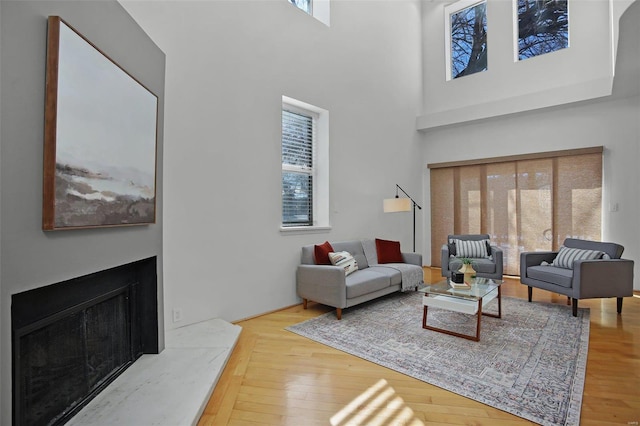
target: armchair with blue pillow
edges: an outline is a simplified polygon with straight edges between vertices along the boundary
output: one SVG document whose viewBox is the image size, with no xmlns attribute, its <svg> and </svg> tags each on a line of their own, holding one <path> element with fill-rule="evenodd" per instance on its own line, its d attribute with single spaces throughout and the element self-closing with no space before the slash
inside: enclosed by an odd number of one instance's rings
<svg viewBox="0 0 640 426">
<path fill-rule="evenodd" d="M 450 277 L 452 271 L 457 272 L 461 267 L 463 262 L 462 259 L 467 258 L 471 260 L 473 268 L 476 272 L 476 276 L 486 278 L 497 280 L 502 280 L 503 272 L 503 252 L 501 248 L 490 243 L 490 236 L 487 234 L 463 234 L 459 235 L 448 235 L 447 239 L 447 243 L 442 246 L 441 251 L 441 269 L 443 277 Z"/>
<path fill-rule="evenodd" d="M 520 282 L 528 286 L 528 301 L 532 302 L 532 291 L 534 287 L 564 295 L 572 300 L 572 315 L 577 316 L 578 299 L 617 297 L 617 312 L 621 314 L 623 297 L 633 296 L 633 277 L 634 261 L 620 258 L 625 247 L 614 243 L 567 238 L 564 242 L 559 251 L 529 252 L 523 252 L 520 256 Z"/>
</svg>

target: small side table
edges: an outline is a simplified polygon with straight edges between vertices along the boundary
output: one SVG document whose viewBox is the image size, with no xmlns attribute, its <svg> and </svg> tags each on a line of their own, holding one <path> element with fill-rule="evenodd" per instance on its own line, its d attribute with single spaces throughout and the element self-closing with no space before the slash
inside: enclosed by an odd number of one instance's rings
<svg viewBox="0 0 640 426">
<path fill-rule="evenodd" d="M 494 280 L 483 278 L 473 278 L 469 289 L 462 289 L 454 288 L 449 284 L 449 280 L 445 280 L 418 290 L 424 294 L 423 299 L 423 328 L 475 341 L 480 341 L 481 319 L 483 315 L 497 318 L 501 318 L 501 293 L 500 286 L 503 281 Z M 428 307 L 435 307 L 465 314 L 477 315 L 476 331 L 475 335 L 468 335 L 445 329 L 428 325 L 427 324 Z M 483 312 L 483 307 L 496 298 L 498 301 L 498 313 L 495 314 Z"/>
</svg>

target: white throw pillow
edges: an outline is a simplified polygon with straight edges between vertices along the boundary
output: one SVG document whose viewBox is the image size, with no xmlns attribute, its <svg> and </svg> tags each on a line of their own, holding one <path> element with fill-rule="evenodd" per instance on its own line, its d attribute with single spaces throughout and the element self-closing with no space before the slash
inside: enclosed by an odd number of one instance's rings
<svg viewBox="0 0 640 426">
<path fill-rule="evenodd" d="M 346 251 L 339 252 L 330 252 L 328 256 L 332 264 L 343 268 L 345 272 L 345 277 L 352 273 L 358 270 L 358 266 L 356 261 L 350 253 Z"/>
<path fill-rule="evenodd" d="M 456 257 L 473 258 L 484 258 L 488 257 L 487 248 L 488 242 L 489 241 L 485 239 L 476 241 L 468 240 L 464 240 L 454 239 L 456 247 Z"/>
<path fill-rule="evenodd" d="M 551 265 L 558 267 L 572 270 L 574 261 L 579 260 L 588 260 L 601 259 L 604 253 L 600 251 L 565 247 L 561 246 L 558 254 Z"/>
</svg>

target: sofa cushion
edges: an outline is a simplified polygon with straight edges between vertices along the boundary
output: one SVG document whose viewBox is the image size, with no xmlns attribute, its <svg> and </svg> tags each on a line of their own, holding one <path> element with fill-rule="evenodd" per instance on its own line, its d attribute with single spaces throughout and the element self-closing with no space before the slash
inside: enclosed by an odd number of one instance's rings
<svg viewBox="0 0 640 426">
<path fill-rule="evenodd" d="M 403 263 L 404 261 L 400 248 L 400 243 L 397 241 L 392 241 L 379 239 L 375 239 L 376 244 L 376 248 L 378 260 L 378 263 L 382 264 L 387 263 Z"/>
<path fill-rule="evenodd" d="M 472 264 L 473 269 L 477 272 L 482 273 L 492 274 L 496 272 L 496 264 L 492 260 L 485 258 L 471 258 Z M 449 264 L 449 270 L 458 272 L 462 265 L 462 260 L 458 258 L 452 258 Z"/>
<path fill-rule="evenodd" d="M 335 251 L 329 242 L 326 240 L 324 244 L 318 245 L 314 245 L 314 253 L 315 263 L 319 265 L 332 265 L 329 257 L 329 253 Z"/>
<path fill-rule="evenodd" d="M 490 252 L 488 254 L 487 249 L 489 244 L 489 240 L 464 240 L 454 239 L 453 241 L 456 247 L 456 257 L 475 258 L 487 258 Z"/>
<path fill-rule="evenodd" d="M 368 267 L 368 263 L 363 250 L 362 242 L 359 240 L 347 240 L 349 241 L 337 242 L 333 242 L 332 245 L 335 252 L 342 251 L 346 251 L 350 253 L 355 259 L 358 264 L 359 271 Z"/>
<path fill-rule="evenodd" d="M 386 288 L 390 286 L 390 278 L 387 276 L 374 271 L 369 268 L 363 270 L 359 270 L 351 274 L 345 278 L 346 284 L 346 298 L 349 299 L 361 296 L 373 292 Z"/>
<path fill-rule="evenodd" d="M 570 248 L 563 246 L 559 250 L 558 254 L 553 261 L 552 265 L 561 268 L 572 269 L 574 261 L 579 260 L 592 260 L 602 258 L 604 253 L 602 251 L 581 249 L 577 248 Z"/>
<path fill-rule="evenodd" d="M 356 261 L 352 255 L 349 252 L 343 251 L 341 252 L 330 252 L 328 256 L 330 260 L 333 265 L 341 267 L 344 269 L 345 275 L 349 275 L 354 272 L 358 270 L 358 265 Z"/>
<path fill-rule="evenodd" d="M 379 273 L 389 278 L 390 282 L 390 285 L 398 285 L 402 283 L 402 275 L 401 270 L 390 267 L 379 265 L 373 265 L 369 269 L 377 273 Z"/>
<path fill-rule="evenodd" d="M 555 284 L 567 288 L 571 288 L 572 286 L 573 270 L 571 269 L 557 267 L 549 265 L 550 266 L 532 266 L 527 268 L 527 277 L 538 280 Z"/>
</svg>

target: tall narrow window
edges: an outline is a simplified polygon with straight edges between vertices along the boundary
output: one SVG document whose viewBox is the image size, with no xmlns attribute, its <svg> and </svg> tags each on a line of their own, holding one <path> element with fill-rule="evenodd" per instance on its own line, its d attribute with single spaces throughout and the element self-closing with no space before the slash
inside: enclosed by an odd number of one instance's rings
<svg viewBox="0 0 640 426">
<path fill-rule="evenodd" d="M 283 96 L 282 111 L 282 136 L 281 140 L 282 180 L 282 220 L 281 225 L 283 229 L 319 228 L 329 226 L 329 218 L 328 139 L 328 111 L 300 101 Z"/>
<path fill-rule="evenodd" d="M 464 0 L 445 7 L 445 17 L 448 33 L 446 37 L 447 71 L 447 80 L 453 79 L 487 70 L 487 28 L 486 1 L 472 1 Z"/>
<path fill-rule="evenodd" d="M 309 226 L 313 224 L 313 193 L 314 169 L 314 141 L 315 117 L 310 113 L 297 110 L 292 112 L 290 106 L 288 110 L 283 108 L 282 115 L 282 220 L 283 226 Z"/>
<path fill-rule="evenodd" d="M 430 164 L 432 222 L 431 227 L 432 246 L 431 261 L 432 266 L 440 266 L 440 248 L 449 234 L 489 234 L 493 243 L 503 248 L 504 275 L 519 275 L 519 256 L 521 251 L 557 250 L 566 237 L 594 240 L 601 240 L 602 147 L 581 149 L 521 156 L 503 161 L 499 158 L 451 164 Z"/>
<path fill-rule="evenodd" d="M 522 60 L 566 48 L 569 44 L 568 0 L 515 0 L 517 4 L 517 26 L 518 30 L 517 59 Z"/>
</svg>

